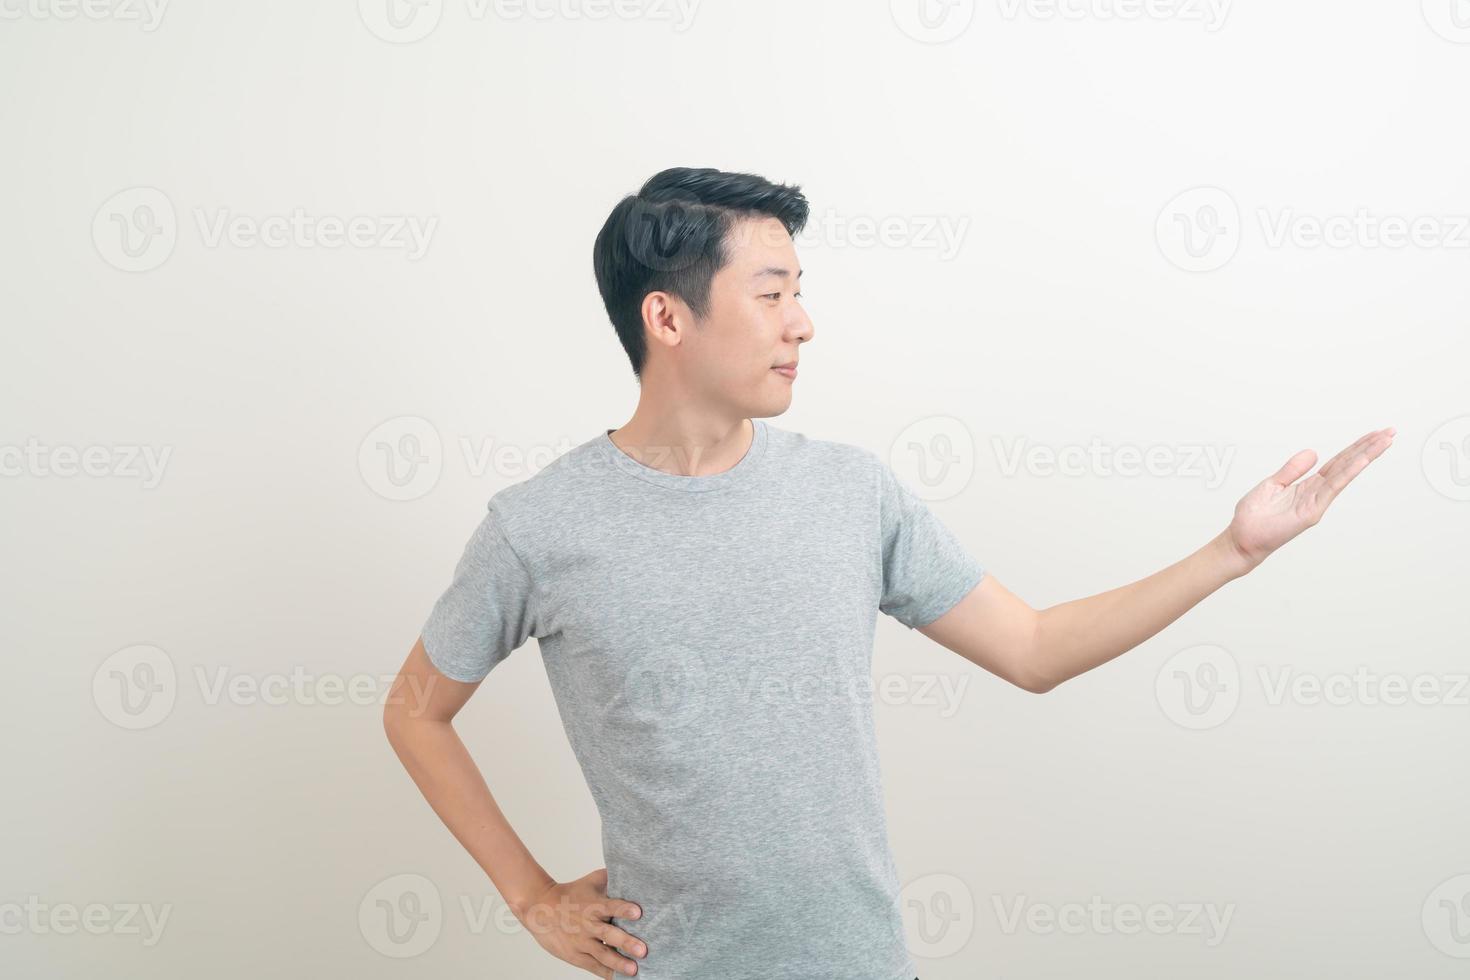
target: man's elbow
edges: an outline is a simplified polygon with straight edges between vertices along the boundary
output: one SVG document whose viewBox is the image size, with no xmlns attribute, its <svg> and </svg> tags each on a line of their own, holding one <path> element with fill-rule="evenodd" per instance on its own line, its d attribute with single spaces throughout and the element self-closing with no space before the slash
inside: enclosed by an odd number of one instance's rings
<svg viewBox="0 0 1470 980">
<path fill-rule="evenodd" d="M 1024 650 L 1016 672 L 1018 676 L 1015 683 L 1024 690 L 1037 694 L 1044 694 L 1052 690 L 1059 684 L 1060 680 L 1049 675 L 1042 652 L 1042 621 L 1040 613 L 1034 613 L 1029 634 Z"/>
<path fill-rule="evenodd" d="M 1027 692 L 1035 694 L 1046 694 L 1057 686 L 1058 682 L 1034 673 L 1029 673 L 1012 682 Z"/>
<path fill-rule="evenodd" d="M 382 722 L 384 733 L 389 742 L 396 747 L 409 733 L 417 718 L 417 714 L 407 698 L 389 695 L 382 712 Z"/>
</svg>

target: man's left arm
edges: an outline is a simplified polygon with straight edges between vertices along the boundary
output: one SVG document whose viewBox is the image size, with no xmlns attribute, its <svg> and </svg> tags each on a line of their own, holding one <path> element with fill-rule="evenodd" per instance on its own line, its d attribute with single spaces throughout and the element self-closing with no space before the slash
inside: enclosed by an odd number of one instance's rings
<svg viewBox="0 0 1470 980">
<path fill-rule="evenodd" d="M 1366 434 L 1300 483 L 1295 482 L 1315 463 L 1316 453 L 1308 448 L 1294 455 L 1279 471 L 1256 486 L 1237 505 L 1230 525 L 1204 546 L 1179 561 L 1143 579 L 1118 588 L 1037 611 L 1009 591 L 989 574 L 957 605 L 919 631 L 949 649 L 1021 688 L 1041 694 L 1130 650 L 1164 628 L 1225 583 L 1248 573 L 1278 548 L 1317 522 L 1336 495 L 1393 442 L 1393 427 Z"/>
</svg>

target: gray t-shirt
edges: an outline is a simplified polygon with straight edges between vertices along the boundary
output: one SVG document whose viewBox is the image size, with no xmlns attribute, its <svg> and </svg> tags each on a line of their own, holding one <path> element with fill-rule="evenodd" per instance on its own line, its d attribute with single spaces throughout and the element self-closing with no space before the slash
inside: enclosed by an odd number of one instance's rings
<svg viewBox="0 0 1470 980">
<path fill-rule="evenodd" d="M 889 849 L 873 718 L 872 653 L 877 611 L 913 628 L 938 619 L 981 581 L 984 569 L 881 458 L 867 448 L 814 438 L 755 419 L 752 446 L 734 467 L 712 476 L 680 476 L 648 466 L 620 450 L 604 430 L 525 480 L 497 491 L 421 633 L 427 652 L 439 671 L 456 681 L 477 681 L 530 637 L 536 637 L 562 723 L 601 817 L 609 895 L 639 903 L 642 918 L 612 920 L 649 946 L 638 972 L 644 980 L 910 980 L 917 972 L 905 945 L 896 868 Z"/>
</svg>

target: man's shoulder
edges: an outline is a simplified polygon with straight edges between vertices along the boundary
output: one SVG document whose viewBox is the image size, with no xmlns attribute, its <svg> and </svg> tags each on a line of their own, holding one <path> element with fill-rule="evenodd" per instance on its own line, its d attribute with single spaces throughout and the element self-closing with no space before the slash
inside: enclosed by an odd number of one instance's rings
<svg viewBox="0 0 1470 980">
<path fill-rule="evenodd" d="M 599 453 L 594 440 L 589 440 L 558 455 L 523 479 L 496 490 L 489 498 L 488 507 L 506 528 L 508 533 L 517 530 L 535 532 L 534 526 L 557 520 L 559 515 L 575 514 L 589 493 L 595 493 L 597 480 L 605 475 L 606 456 Z"/>
<path fill-rule="evenodd" d="M 881 459 L 876 452 L 866 446 L 830 438 L 815 437 L 796 430 L 767 423 L 772 445 L 778 457 L 792 460 L 799 464 L 814 467 L 831 467 L 851 471 L 874 471 L 881 463 Z"/>
</svg>

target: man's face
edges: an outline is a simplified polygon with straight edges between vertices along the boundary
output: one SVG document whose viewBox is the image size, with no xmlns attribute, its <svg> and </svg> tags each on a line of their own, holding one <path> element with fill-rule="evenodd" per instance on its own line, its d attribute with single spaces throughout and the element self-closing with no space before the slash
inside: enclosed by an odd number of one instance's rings
<svg viewBox="0 0 1470 980">
<path fill-rule="evenodd" d="M 681 354 L 691 386 L 748 417 L 770 417 L 783 413 L 790 405 L 795 379 L 774 370 L 779 365 L 791 365 L 799 359 L 799 345 L 812 338 L 815 330 L 800 301 L 800 269 L 792 239 L 778 218 L 748 219 L 735 224 L 726 243 L 727 263 L 712 279 L 708 316 L 681 341 L 687 347 Z"/>
</svg>

